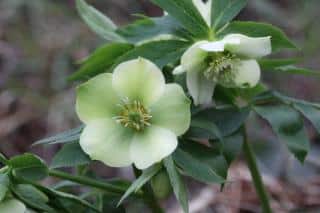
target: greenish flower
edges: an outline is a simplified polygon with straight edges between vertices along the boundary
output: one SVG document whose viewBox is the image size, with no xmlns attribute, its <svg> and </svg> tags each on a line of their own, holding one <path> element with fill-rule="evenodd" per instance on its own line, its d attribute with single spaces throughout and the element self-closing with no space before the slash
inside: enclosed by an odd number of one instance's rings
<svg viewBox="0 0 320 213">
<path fill-rule="evenodd" d="M 3 213 L 25 213 L 27 211 L 26 207 L 23 203 L 18 200 L 14 199 L 6 199 L 0 202 L 0 212 Z"/>
<path fill-rule="evenodd" d="M 218 84 L 228 88 L 244 88 L 253 87 L 257 85 L 260 79 L 261 72 L 260 67 L 256 59 L 270 54 L 272 50 L 271 43 L 271 37 L 260 37 L 256 38 L 250 37 L 240 34 L 230 34 L 218 41 L 199 41 L 192 45 L 183 55 L 181 59 L 181 65 L 176 68 L 173 73 L 176 74 L 187 72 L 187 85 L 189 92 L 193 98 L 195 105 L 202 104 L 209 104 L 212 102 L 212 98 L 215 86 Z"/>
<path fill-rule="evenodd" d="M 76 110 L 79 117 L 86 125 L 80 138 L 80 144 L 83 150 L 94 160 L 99 160 L 112 167 L 124 167 L 134 163 L 137 168 L 144 169 L 160 161 L 172 153 L 177 148 L 177 136 L 181 135 L 189 128 L 191 116 L 190 109 L 190 100 L 186 97 L 182 88 L 176 84 L 165 84 L 165 79 L 160 69 L 151 62 L 142 58 L 128 61 L 121 64 L 116 67 L 113 74 L 107 73 L 101 74 L 88 81 L 80 86 L 77 91 L 77 97 Z"/>
</svg>

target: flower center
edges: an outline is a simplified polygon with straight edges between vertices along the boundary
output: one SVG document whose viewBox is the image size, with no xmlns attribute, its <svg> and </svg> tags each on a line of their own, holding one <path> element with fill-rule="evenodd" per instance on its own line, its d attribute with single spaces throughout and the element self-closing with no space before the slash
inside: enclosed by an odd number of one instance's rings
<svg viewBox="0 0 320 213">
<path fill-rule="evenodd" d="M 150 126 L 150 119 L 153 117 L 150 115 L 150 111 L 143 106 L 140 101 L 134 101 L 124 100 L 122 104 L 120 104 L 120 105 L 122 109 L 119 115 L 119 116 L 114 117 L 116 121 L 121 124 L 125 127 L 131 128 L 135 130 L 139 131 L 143 130 L 146 126 Z"/>
<path fill-rule="evenodd" d="M 236 68 L 240 60 L 236 55 L 226 51 L 222 53 L 213 53 L 209 55 L 206 59 L 207 64 L 208 68 L 203 71 L 204 76 L 208 79 L 214 81 L 212 82 L 218 83 L 224 86 L 228 86 L 233 85 L 234 80 L 237 73 L 237 69 Z"/>
</svg>

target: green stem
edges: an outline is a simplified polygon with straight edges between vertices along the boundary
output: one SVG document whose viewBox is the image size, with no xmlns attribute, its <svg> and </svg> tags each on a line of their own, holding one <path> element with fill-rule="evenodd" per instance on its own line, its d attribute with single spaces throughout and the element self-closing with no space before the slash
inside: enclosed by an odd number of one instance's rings
<svg viewBox="0 0 320 213">
<path fill-rule="evenodd" d="M 150 186 L 148 185 L 146 185 L 142 187 L 143 195 L 143 197 L 142 197 L 144 201 L 152 211 L 154 213 L 164 213 L 163 209 L 162 208 L 159 204 Z M 141 175 L 141 171 L 137 169 L 137 168 L 133 166 L 133 171 L 136 178 L 137 178 Z"/>
<path fill-rule="evenodd" d="M 244 137 L 243 152 L 244 152 L 247 163 L 250 170 L 254 185 L 261 202 L 262 208 L 263 213 L 271 213 L 272 211 L 270 206 L 269 201 L 268 195 L 263 184 L 263 182 L 260 174 L 258 169 L 254 153 L 252 148 L 248 141 L 246 129 L 244 127 Z"/>
<path fill-rule="evenodd" d="M 55 170 L 49 170 L 49 175 L 53 177 L 57 177 L 58 178 L 67 180 L 78 183 L 84 185 L 92 187 L 114 193 L 121 194 L 126 193 L 124 192 L 128 189 L 122 187 L 116 186 L 112 184 L 100 181 L 83 176 L 75 175 L 71 175 L 67 173 Z M 136 195 L 141 195 L 141 193 L 137 192 Z"/>
</svg>

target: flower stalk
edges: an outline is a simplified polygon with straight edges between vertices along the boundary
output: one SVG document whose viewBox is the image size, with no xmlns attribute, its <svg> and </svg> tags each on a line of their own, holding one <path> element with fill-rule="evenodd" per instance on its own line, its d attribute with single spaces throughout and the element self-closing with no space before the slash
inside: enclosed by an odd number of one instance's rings
<svg viewBox="0 0 320 213">
<path fill-rule="evenodd" d="M 243 151 L 251 174 L 256 191 L 259 197 L 261 202 L 262 212 L 265 213 L 271 213 L 272 211 L 269 201 L 269 197 L 264 186 L 260 172 L 259 172 L 255 156 L 252 148 L 249 142 L 248 141 L 246 129 L 244 126 L 243 130 L 244 134 L 244 138 Z"/>
</svg>

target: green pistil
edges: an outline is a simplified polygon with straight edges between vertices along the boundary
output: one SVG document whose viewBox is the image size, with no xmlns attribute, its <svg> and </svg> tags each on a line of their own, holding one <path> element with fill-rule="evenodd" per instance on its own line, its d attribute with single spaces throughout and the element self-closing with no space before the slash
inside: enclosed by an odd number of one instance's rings
<svg viewBox="0 0 320 213">
<path fill-rule="evenodd" d="M 233 54 L 229 52 L 225 52 L 221 53 L 214 53 L 208 56 L 206 60 L 208 65 L 208 68 L 204 70 L 204 75 L 207 79 L 211 80 L 216 83 L 219 83 L 223 85 L 229 85 L 233 84 L 233 81 L 236 75 L 236 71 L 235 67 L 240 60 Z"/>
<path fill-rule="evenodd" d="M 126 100 L 121 104 L 120 105 L 122 109 L 119 115 L 119 116 L 114 117 L 116 121 L 121 124 L 125 127 L 131 128 L 137 131 L 139 131 L 143 130 L 146 126 L 150 126 L 150 120 L 152 117 L 150 114 L 149 110 L 148 110 L 142 105 L 140 101 L 135 101 L 131 102 L 128 100 Z"/>
</svg>

